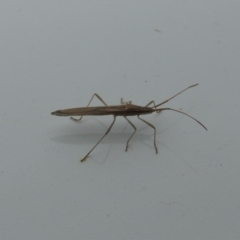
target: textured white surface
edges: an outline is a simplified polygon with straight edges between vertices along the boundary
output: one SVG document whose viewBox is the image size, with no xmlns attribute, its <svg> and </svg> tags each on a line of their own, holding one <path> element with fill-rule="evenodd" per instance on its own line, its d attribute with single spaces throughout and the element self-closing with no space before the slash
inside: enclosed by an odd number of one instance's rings
<svg viewBox="0 0 240 240">
<path fill-rule="evenodd" d="M 240 232 L 239 169 L 240 123 L 239 118 L 240 60 L 239 1 L 186 1 L 27 1 L 2 1 L 0 12 L 1 53 L 0 62 L 1 73 L 0 104 L 1 113 L 0 130 L 1 141 L 0 182 L 0 240 L 11 239 L 210 239 L 238 239 Z M 154 99 L 157 104 L 193 83 L 200 83 L 198 87 L 189 90 L 165 105 L 180 109 L 202 121 L 209 128 L 208 133 L 192 120 L 174 112 L 165 112 L 156 117 L 152 115 L 143 117 L 156 126 L 159 155 L 155 154 L 153 146 L 153 130 L 135 118 L 129 118 L 139 129 L 131 142 L 128 153 L 124 152 L 126 140 L 133 130 L 123 118 L 118 118 L 111 132 L 83 164 L 78 161 L 98 140 L 112 121 L 112 117 L 86 117 L 78 125 L 67 118 L 51 116 L 49 112 L 62 108 L 85 106 L 94 92 L 99 93 L 108 104 L 118 104 L 121 97 L 136 104 L 143 105 Z M 97 100 L 92 105 L 101 105 Z"/>
</svg>

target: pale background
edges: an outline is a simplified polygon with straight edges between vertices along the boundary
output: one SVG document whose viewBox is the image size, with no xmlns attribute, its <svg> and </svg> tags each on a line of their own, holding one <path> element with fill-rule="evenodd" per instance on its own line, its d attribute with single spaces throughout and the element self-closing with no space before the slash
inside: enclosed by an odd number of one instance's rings
<svg viewBox="0 0 240 240">
<path fill-rule="evenodd" d="M 240 153 L 240 122 L 239 118 L 240 102 L 240 1 L 223 0 L 203 1 L 188 0 L 180 1 L 126 1 L 88 1 L 52 0 L 32 1 L 28 0 L 8 1 L 3 0 L 0 9 L 0 82 L 0 109 L 1 113 L 0 138 L 0 239 L 148 239 L 239 239 L 240 233 Z M 118 118 L 111 132 L 83 164 L 78 162 L 100 138 L 112 121 L 112 117 L 85 117 L 82 123 L 77 124 L 64 117 L 51 116 L 49 112 L 63 108 L 85 106 L 94 92 L 99 93 L 108 104 L 118 104 L 121 97 L 136 104 L 143 105 L 154 99 L 157 104 L 193 83 L 200 83 L 198 87 L 189 90 L 165 105 L 181 109 L 204 123 L 209 128 L 208 133 L 191 119 L 174 112 L 165 112 L 157 116 L 153 115 L 143 117 L 157 127 L 157 143 L 159 154 L 155 154 L 153 146 L 153 130 L 136 118 L 129 118 L 139 130 L 130 143 L 129 152 L 124 151 L 126 141 L 132 132 L 131 126 L 122 118 Z M 96 99 L 92 105 L 102 105 Z"/>
</svg>

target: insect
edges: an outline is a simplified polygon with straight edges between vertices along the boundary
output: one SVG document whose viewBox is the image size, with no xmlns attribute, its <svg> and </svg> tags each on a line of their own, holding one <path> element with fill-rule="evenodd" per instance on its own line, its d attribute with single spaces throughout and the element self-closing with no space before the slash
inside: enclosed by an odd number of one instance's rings
<svg viewBox="0 0 240 240">
<path fill-rule="evenodd" d="M 199 84 L 195 84 L 190 86 L 176 94 L 170 98 L 166 100 L 161 103 L 157 104 L 156 105 L 154 101 L 150 101 L 146 106 L 142 106 L 134 105 L 131 101 L 125 102 L 121 98 L 121 105 L 116 105 L 108 106 L 105 102 L 99 95 L 95 93 L 90 100 L 87 107 L 74 108 L 62 110 L 58 110 L 51 113 L 52 115 L 63 116 L 80 116 L 80 118 L 78 119 L 71 117 L 71 119 L 77 122 L 81 121 L 84 116 L 96 116 L 113 115 L 113 121 L 105 133 L 102 137 L 93 147 L 81 160 L 81 162 L 85 161 L 89 155 L 110 131 L 114 124 L 117 116 L 123 116 L 132 127 L 134 130 L 133 132 L 127 141 L 125 151 L 129 150 L 128 149 L 129 143 L 136 131 L 137 130 L 135 126 L 127 117 L 130 116 L 136 116 L 143 122 L 149 126 L 154 129 L 154 145 L 156 153 L 159 153 L 156 144 L 156 128 L 150 123 L 139 117 L 142 115 L 150 114 L 154 112 L 159 113 L 163 111 L 168 110 L 174 111 L 185 115 L 191 118 L 197 122 L 206 130 L 208 129 L 199 121 L 193 117 L 181 111 L 175 109 L 169 108 L 157 108 L 166 103 L 177 96 L 185 91 L 190 88 L 197 86 Z M 89 106 L 95 96 L 105 105 L 103 106 L 99 106 L 89 107 Z M 154 105 L 151 108 L 150 105 Z"/>
</svg>

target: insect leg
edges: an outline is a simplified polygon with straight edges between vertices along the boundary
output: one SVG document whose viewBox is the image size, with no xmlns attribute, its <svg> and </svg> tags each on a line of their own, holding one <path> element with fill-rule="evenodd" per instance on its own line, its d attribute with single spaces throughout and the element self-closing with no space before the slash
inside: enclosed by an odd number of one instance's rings
<svg viewBox="0 0 240 240">
<path fill-rule="evenodd" d="M 127 105 L 131 104 L 133 102 L 131 101 L 124 102 L 123 98 L 121 98 L 121 104 L 124 105 L 124 104 Z"/>
<path fill-rule="evenodd" d="M 81 162 L 85 161 L 88 156 L 95 148 L 102 140 L 110 131 L 112 127 L 113 126 L 116 119 L 116 116 L 114 116 L 114 120 L 113 121 L 108 129 L 102 137 L 95 145 L 85 156 L 85 157 L 81 159 Z"/>
<path fill-rule="evenodd" d="M 134 129 L 134 131 L 130 137 L 127 142 L 125 151 L 129 150 L 128 149 L 128 146 L 129 142 L 135 133 L 136 132 L 136 128 L 132 122 L 126 117 L 124 115 L 124 117 Z"/>
<path fill-rule="evenodd" d="M 153 108 L 155 108 L 155 104 L 156 106 L 155 101 L 151 101 L 144 107 L 147 107 L 152 104 L 154 105 Z"/>
<path fill-rule="evenodd" d="M 156 128 L 151 124 L 145 120 L 141 118 L 138 116 L 139 119 L 154 129 L 154 145 L 156 152 L 157 154 L 158 152 L 158 150 L 156 144 Z"/>
<path fill-rule="evenodd" d="M 87 106 L 88 107 L 93 99 L 94 96 L 96 96 L 106 107 L 107 105 L 103 99 L 97 94 L 96 93 L 94 94 L 93 95 L 89 102 Z M 69 119 L 72 119 L 74 121 L 79 122 L 82 118 L 84 116 L 82 116 L 78 119 L 72 117 Z"/>
</svg>

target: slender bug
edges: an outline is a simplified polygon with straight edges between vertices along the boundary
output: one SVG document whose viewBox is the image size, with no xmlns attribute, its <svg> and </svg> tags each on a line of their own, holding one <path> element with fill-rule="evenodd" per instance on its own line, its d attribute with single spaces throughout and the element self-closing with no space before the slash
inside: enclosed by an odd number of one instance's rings
<svg viewBox="0 0 240 240">
<path fill-rule="evenodd" d="M 181 111 L 175 109 L 169 108 L 156 108 L 166 103 L 188 89 L 196 86 L 199 84 L 195 84 L 187 88 L 176 94 L 170 98 L 156 105 L 154 101 L 150 101 L 146 106 L 133 105 L 131 101 L 125 102 L 121 98 L 121 105 L 116 105 L 108 106 L 105 102 L 99 95 L 95 93 L 90 100 L 87 106 L 88 107 L 74 108 L 62 110 L 58 110 L 51 113 L 52 115 L 63 116 L 80 116 L 79 120 L 72 117 L 70 118 L 77 122 L 81 121 L 83 116 L 96 116 L 113 115 L 113 121 L 105 133 L 102 137 L 86 155 L 81 160 L 81 162 L 85 161 L 89 155 L 102 140 L 110 131 L 115 122 L 117 116 L 123 116 L 128 122 L 134 130 L 133 132 L 127 141 L 125 151 L 127 151 L 129 143 L 136 131 L 136 127 L 134 125 L 126 116 L 136 116 L 142 121 L 149 126 L 154 129 L 154 145 L 156 153 L 159 153 L 156 144 L 156 128 L 150 123 L 143 119 L 138 116 L 143 115 L 150 114 L 154 112 L 159 113 L 162 111 L 169 110 L 177 112 L 185 115 L 191 118 L 197 122 L 206 130 L 207 129 L 203 124 L 193 117 Z M 95 96 L 105 105 L 101 106 L 89 107 L 89 106 Z M 154 105 L 151 108 L 150 105 Z"/>
</svg>

